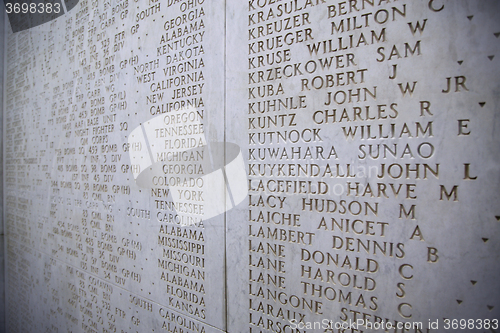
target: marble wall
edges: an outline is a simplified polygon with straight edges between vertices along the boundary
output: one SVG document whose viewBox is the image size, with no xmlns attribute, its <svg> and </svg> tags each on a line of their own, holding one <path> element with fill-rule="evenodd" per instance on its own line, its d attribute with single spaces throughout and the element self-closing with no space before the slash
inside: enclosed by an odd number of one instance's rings
<svg viewBox="0 0 500 333">
<path fill-rule="evenodd" d="M 499 76 L 500 25 L 498 1 L 266 0 L 233 1 L 177 0 L 82 0 L 62 2 L 62 12 L 20 29 L 14 12 L 7 17 L 4 50 L 3 123 L 6 319 L 6 332 L 415 332 L 497 331 L 500 317 L 499 243 L 500 231 Z"/>
</svg>

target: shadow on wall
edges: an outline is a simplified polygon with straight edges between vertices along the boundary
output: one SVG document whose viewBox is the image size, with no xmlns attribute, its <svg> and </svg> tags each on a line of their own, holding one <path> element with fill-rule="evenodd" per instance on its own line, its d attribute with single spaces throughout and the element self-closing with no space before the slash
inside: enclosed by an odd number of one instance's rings
<svg viewBox="0 0 500 333">
<path fill-rule="evenodd" d="M 11 28 L 14 33 L 29 29 L 53 20 L 63 15 L 71 10 L 78 4 L 79 0 L 4 0 L 5 10 L 8 15 Z"/>
</svg>

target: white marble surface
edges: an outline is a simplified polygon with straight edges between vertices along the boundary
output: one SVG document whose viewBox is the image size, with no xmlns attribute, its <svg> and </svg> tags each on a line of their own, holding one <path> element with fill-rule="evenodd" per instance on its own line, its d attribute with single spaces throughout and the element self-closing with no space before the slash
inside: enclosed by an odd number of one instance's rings
<svg viewBox="0 0 500 333">
<path fill-rule="evenodd" d="M 236 2 L 228 6 L 228 87 L 226 100 L 229 109 L 242 111 L 228 116 L 227 139 L 239 143 L 245 152 L 250 181 L 249 204 L 227 213 L 232 221 L 244 215 L 246 223 L 239 225 L 228 224 L 228 252 L 237 254 L 227 261 L 236 268 L 228 272 L 228 303 L 239 305 L 230 307 L 228 332 L 288 332 L 291 318 L 302 319 L 307 332 L 333 332 L 322 320 L 339 324 L 364 319 L 373 322 L 420 322 L 428 329 L 428 322 L 438 320 L 439 328 L 429 332 L 457 331 L 446 327 L 444 319 L 496 319 L 499 313 L 498 258 L 499 213 L 498 96 L 499 81 L 498 58 L 500 45 L 497 2 L 435 1 L 399 1 L 366 3 L 363 9 L 361 2 L 251 1 L 244 11 Z M 298 108 L 258 109 L 270 101 L 281 99 L 285 104 L 291 97 Z M 290 29 L 274 33 L 275 22 L 290 23 Z M 279 11 L 291 5 L 294 9 L 290 22 Z M 297 140 L 296 132 L 286 139 L 278 138 L 276 132 L 290 133 L 294 131 L 305 134 Z M 288 214 L 286 224 L 269 222 L 268 212 L 279 222 L 283 213 Z M 267 64 L 268 55 L 280 53 L 285 59 Z M 449 195 L 456 185 L 457 199 L 442 192 L 442 185 Z M 329 189 L 317 194 L 318 185 Z M 295 187 L 298 181 L 304 181 L 302 189 Z M 453 86 L 446 94 L 448 79 Z M 402 93 L 407 84 L 412 92 Z M 274 124 L 276 115 L 284 120 Z M 309 130 L 316 130 L 317 136 L 311 136 Z M 333 145 L 336 154 L 328 156 Z M 275 301 L 274 293 L 283 296 Z M 281 254 L 274 246 L 282 246 Z M 247 282 L 251 288 L 241 288 Z"/>
<path fill-rule="evenodd" d="M 27 31 L 7 36 L 8 53 L 6 99 L 6 166 L 7 267 L 7 327 L 10 332 L 20 331 L 139 332 L 153 331 L 182 332 L 214 332 L 225 328 L 225 263 L 224 208 L 225 196 L 224 179 L 216 187 L 200 184 L 209 173 L 207 167 L 223 157 L 192 153 L 178 160 L 165 154 L 181 153 L 189 149 L 176 149 L 166 145 L 176 139 L 187 140 L 195 130 L 203 144 L 224 142 L 224 129 L 212 125 L 223 124 L 224 115 L 223 26 L 224 2 L 134 1 L 80 1 L 77 7 L 61 18 Z M 159 170 L 153 170 L 145 187 L 135 181 L 141 170 L 134 156 L 141 159 L 160 163 Z M 198 117 L 194 123 L 174 116 L 194 109 Z M 144 129 L 143 142 L 130 140 L 135 128 Z M 158 121 L 168 115 L 177 123 L 170 127 Z M 168 138 L 164 134 L 167 129 L 178 131 L 178 135 Z M 209 215 L 216 198 L 219 211 Z M 133 155 L 141 144 L 145 154 Z"/>
<path fill-rule="evenodd" d="M 451 332 L 444 319 L 500 320 L 499 256 L 499 124 L 498 112 L 500 29 L 497 1 L 359 1 L 165 1 L 82 1 L 69 13 L 49 23 L 15 34 L 7 33 L 4 96 L 4 210 L 6 237 L 6 304 L 7 332 L 54 332 L 338 332 L 324 323 L 347 323 L 363 318 L 372 323 L 423 322 L 423 332 Z M 361 326 L 351 332 L 371 331 Z"/>
</svg>

